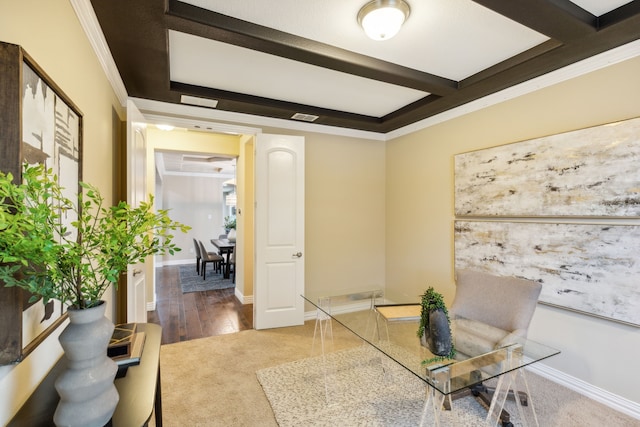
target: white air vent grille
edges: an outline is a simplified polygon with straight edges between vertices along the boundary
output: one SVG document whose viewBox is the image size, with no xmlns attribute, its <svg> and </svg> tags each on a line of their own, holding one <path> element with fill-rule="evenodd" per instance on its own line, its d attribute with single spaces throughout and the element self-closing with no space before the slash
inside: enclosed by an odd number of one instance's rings
<svg viewBox="0 0 640 427">
<path fill-rule="evenodd" d="M 319 116 L 308 114 L 300 113 L 296 113 L 290 118 L 297 120 L 309 122 L 313 122 L 319 118 Z"/>
<path fill-rule="evenodd" d="M 181 95 L 181 103 L 186 104 L 197 106 L 212 108 L 216 108 L 219 101 L 215 100 L 197 97 L 186 95 Z"/>
</svg>

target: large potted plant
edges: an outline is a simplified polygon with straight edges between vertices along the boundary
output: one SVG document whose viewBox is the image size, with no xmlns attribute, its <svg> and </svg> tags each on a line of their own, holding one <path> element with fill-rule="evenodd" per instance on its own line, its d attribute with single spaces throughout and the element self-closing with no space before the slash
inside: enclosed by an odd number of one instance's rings
<svg viewBox="0 0 640 427">
<path fill-rule="evenodd" d="M 11 175 L 0 172 L 0 278 L 6 286 L 17 286 L 30 292 L 32 301 L 40 299 L 46 304 L 51 300 L 58 300 L 67 308 L 70 322 L 59 338 L 67 360 L 67 369 L 55 382 L 61 398 L 53 421 L 59 425 L 103 425 L 108 422 L 119 399 L 113 381 L 118 367 L 106 355 L 106 348 L 114 328 L 113 323 L 104 316 L 106 305 L 102 299 L 105 292 L 113 286 L 117 287 L 118 279 L 128 266 L 142 261 L 150 255 L 172 254 L 180 250 L 172 241 L 172 232 L 178 230 L 186 232 L 190 227 L 171 220 L 165 210 L 153 211 L 153 198 L 135 208 L 122 201 L 114 206 L 106 206 L 98 188 L 83 182 L 76 201 L 68 199 L 55 176 L 41 165 L 32 166 L 24 165 L 21 183 Z"/>
</svg>

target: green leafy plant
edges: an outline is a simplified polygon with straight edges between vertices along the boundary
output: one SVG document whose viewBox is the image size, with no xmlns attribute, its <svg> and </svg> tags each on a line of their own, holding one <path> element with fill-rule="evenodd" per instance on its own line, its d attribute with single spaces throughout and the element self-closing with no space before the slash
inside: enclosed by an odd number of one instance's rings
<svg viewBox="0 0 640 427">
<path fill-rule="evenodd" d="M 421 313 L 419 325 L 417 332 L 418 339 L 423 337 L 425 330 L 429 330 L 429 316 L 431 312 L 439 309 L 443 312 L 450 326 L 450 320 L 447 307 L 446 306 L 442 294 L 436 291 L 433 287 L 429 287 L 421 297 Z M 423 365 L 455 358 L 456 351 L 452 342 L 450 353 L 444 356 L 439 356 L 422 361 Z"/>
<path fill-rule="evenodd" d="M 173 242 L 173 230 L 188 231 L 190 227 L 171 220 L 166 210 L 153 211 L 153 197 L 134 208 L 123 201 L 114 206 L 105 206 L 104 199 L 96 187 L 86 183 L 80 183 L 82 190 L 74 201 L 67 198 L 55 175 L 41 165 L 24 165 L 21 183 L 14 183 L 13 175 L 0 172 L 0 278 L 8 287 L 17 286 L 32 293 L 31 301 L 41 298 L 45 304 L 53 298 L 72 308 L 85 309 L 98 305 L 104 292 L 112 285 L 117 286 L 120 274 L 127 270 L 128 265 L 140 262 L 150 255 L 172 254 L 181 250 Z"/>
<path fill-rule="evenodd" d="M 234 216 L 226 216 L 224 219 L 224 226 L 225 230 L 236 229 L 236 217 Z"/>
</svg>

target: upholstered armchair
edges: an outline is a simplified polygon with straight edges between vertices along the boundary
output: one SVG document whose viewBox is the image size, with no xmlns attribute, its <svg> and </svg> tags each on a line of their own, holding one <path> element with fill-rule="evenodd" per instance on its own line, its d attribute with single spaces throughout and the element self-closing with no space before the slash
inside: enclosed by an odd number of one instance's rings
<svg viewBox="0 0 640 427">
<path fill-rule="evenodd" d="M 451 320 L 455 321 L 456 347 L 461 354 L 479 354 L 481 349 L 485 352 L 518 341 L 518 338 L 526 338 L 529 326 L 535 310 L 542 284 L 528 280 L 514 277 L 497 276 L 482 272 L 465 269 L 456 272 L 456 293 L 449 312 Z"/>
<path fill-rule="evenodd" d="M 485 353 L 507 345 L 516 343 L 526 338 L 542 287 L 540 283 L 515 277 L 497 276 L 473 270 L 461 269 L 456 272 L 456 293 L 449 314 L 454 327 L 455 343 L 457 354 L 456 358 L 465 359 L 473 355 Z M 489 405 L 494 390 L 480 383 L 465 392 L 454 394 L 453 400 L 471 393 Z M 527 396 L 522 392 L 519 397 L 522 404 L 527 405 Z M 504 410 L 500 418 L 508 423 L 509 414 Z"/>
</svg>

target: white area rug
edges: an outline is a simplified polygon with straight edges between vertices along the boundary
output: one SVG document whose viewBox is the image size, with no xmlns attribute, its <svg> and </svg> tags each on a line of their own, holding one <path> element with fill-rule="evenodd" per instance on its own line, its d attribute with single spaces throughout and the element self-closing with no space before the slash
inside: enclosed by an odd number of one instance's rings
<svg viewBox="0 0 640 427">
<path fill-rule="evenodd" d="M 425 383 L 369 346 L 362 346 L 357 348 L 329 354 L 324 365 L 321 357 L 304 359 L 257 371 L 256 375 L 271 405 L 279 426 L 420 426 L 425 399 Z M 440 418 L 443 425 L 467 426 L 483 426 L 487 411 L 472 397 L 465 397 L 454 402 L 454 413 L 445 410 Z M 429 412 L 424 425 L 433 425 L 433 413 Z M 326 369 L 328 402 L 325 396 L 325 365 Z"/>
</svg>

